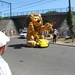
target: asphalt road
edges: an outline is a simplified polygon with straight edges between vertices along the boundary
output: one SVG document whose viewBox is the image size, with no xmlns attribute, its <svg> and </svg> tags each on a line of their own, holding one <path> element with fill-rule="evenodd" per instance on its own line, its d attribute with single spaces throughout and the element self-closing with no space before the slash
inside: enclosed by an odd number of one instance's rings
<svg viewBox="0 0 75 75">
<path fill-rule="evenodd" d="M 26 40 L 24 39 L 18 39 L 17 37 L 15 38 L 11 38 L 11 40 L 8 44 L 7 46 L 7 50 L 3 56 L 3 57 L 8 63 L 11 69 L 13 75 L 75 75 L 75 49 L 74 47 L 64 46 L 52 44 L 50 44 L 48 48 L 29 48 L 25 46 Z"/>
</svg>

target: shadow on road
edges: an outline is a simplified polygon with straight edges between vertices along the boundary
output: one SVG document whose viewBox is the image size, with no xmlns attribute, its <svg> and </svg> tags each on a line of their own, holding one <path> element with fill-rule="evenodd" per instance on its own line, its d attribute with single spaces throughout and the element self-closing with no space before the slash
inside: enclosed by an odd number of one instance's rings
<svg viewBox="0 0 75 75">
<path fill-rule="evenodd" d="M 8 47 L 13 47 L 15 49 L 21 49 L 23 47 L 28 47 L 24 44 L 14 44 L 12 45 L 8 45 Z"/>
<path fill-rule="evenodd" d="M 8 45 L 8 47 L 13 47 L 15 49 L 22 49 L 23 47 L 30 48 L 37 48 L 42 49 L 44 47 L 40 48 L 42 47 L 30 47 L 25 44 L 14 44 L 12 45 Z M 44 48 L 46 48 L 45 46 Z"/>
</svg>

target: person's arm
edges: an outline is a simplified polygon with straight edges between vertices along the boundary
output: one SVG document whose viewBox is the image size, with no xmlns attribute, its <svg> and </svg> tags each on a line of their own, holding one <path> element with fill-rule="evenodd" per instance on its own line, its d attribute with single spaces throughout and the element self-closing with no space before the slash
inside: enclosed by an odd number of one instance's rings
<svg viewBox="0 0 75 75">
<path fill-rule="evenodd" d="M 5 72 L 6 74 L 4 75 L 12 75 L 11 71 L 8 64 L 6 62 L 6 67 Z"/>
</svg>

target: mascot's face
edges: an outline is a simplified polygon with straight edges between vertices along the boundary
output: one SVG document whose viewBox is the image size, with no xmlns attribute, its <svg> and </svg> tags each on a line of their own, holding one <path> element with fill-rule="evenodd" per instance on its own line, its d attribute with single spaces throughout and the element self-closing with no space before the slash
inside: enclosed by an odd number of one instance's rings
<svg viewBox="0 0 75 75">
<path fill-rule="evenodd" d="M 32 20 L 34 26 L 38 27 L 39 26 L 42 24 L 42 19 L 40 14 L 31 14 L 30 16 Z"/>
</svg>

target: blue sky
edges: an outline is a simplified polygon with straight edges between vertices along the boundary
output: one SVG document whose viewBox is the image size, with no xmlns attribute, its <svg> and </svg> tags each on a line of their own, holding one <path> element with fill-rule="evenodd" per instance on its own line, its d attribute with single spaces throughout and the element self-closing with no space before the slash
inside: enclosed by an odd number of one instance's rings
<svg viewBox="0 0 75 75">
<path fill-rule="evenodd" d="M 21 12 L 22 12 L 25 11 L 23 12 L 27 11 L 40 10 L 46 9 L 50 9 L 63 8 L 67 8 L 68 6 L 68 0 L 0 0 L 3 1 L 10 3 L 11 3 L 12 9 L 12 13 Z M 10 5 L 9 4 L 0 2 L 0 11 L 2 14 L 6 13 L 10 13 Z M 71 7 L 75 7 L 75 0 L 71 0 Z"/>
</svg>

